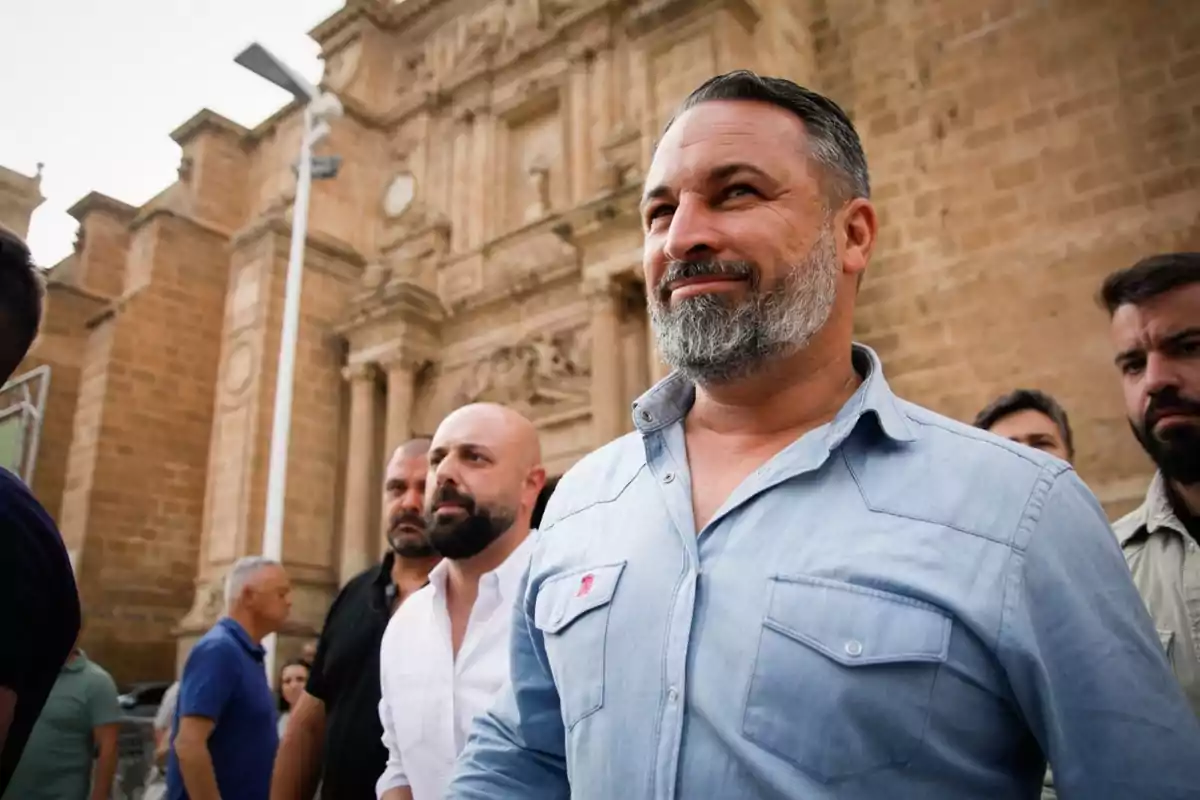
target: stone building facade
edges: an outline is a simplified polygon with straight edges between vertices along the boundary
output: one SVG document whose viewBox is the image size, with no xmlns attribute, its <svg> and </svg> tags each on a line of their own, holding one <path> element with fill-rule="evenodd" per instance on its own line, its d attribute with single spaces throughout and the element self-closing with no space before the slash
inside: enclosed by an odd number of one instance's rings
<svg viewBox="0 0 1200 800">
<path fill-rule="evenodd" d="M 284 654 L 317 628 L 337 584 L 381 554 L 380 468 L 388 448 L 471 400 L 489 399 L 520 406 L 538 423 L 550 475 L 560 474 L 588 450 L 630 429 L 629 402 L 663 373 L 648 332 L 640 273 L 639 183 L 661 125 L 687 92 L 710 75 L 742 66 L 789 77 L 835 97 L 857 121 L 871 165 L 882 238 L 862 292 L 858 336 L 879 350 L 897 392 L 952 416 L 968 418 L 994 395 L 1021 384 L 1057 394 L 1076 422 L 1079 470 L 1111 512 L 1131 507 L 1145 487 L 1149 466 L 1127 430 L 1095 291 L 1102 275 L 1149 252 L 1200 247 L 1200 5 L 1193 2 L 950 0 L 931 2 L 702 0 L 353 0 L 312 32 L 326 59 L 324 83 L 347 107 L 321 151 L 344 158 L 339 177 L 315 184 L 306 257 L 284 537 L 284 559 L 297 587 L 294 622 L 280 646 Z M 218 612 L 220 577 L 233 559 L 261 548 L 270 430 L 300 115 L 292 104 L 250 131 L 205 110 L 172 133 L 182 150 L 179 180 L 139 209 L 93 194 L 74 207 L 82 227 L 78 252 L 53 270 L 48 336 L 31 359 L 62 361 L 65 387 L 50 407 L 71 425 L 47 426 L 42 492 L 72 549 L 90 621 L 84 642 L 120 679 L 161 677 Z"/>
</svg>

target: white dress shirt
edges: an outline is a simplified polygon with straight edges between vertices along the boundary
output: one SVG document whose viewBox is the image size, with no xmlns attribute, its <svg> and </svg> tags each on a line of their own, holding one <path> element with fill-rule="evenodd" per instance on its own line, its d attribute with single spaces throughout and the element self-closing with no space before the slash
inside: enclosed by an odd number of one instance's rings
<svg viewBox="0 0 1200 800">
<path fill-rule="evenodd" d="M 440 800 L 452 777 L 455 760 L 464 747 L 474 717 L 488 709 L 495 695 L 509 680 L 509 638 L 514 602 L 531 554 L 532 533 L 498 568 L 482 576 L 457 659 L 453 655 L 450 623 L 446 602 L 447 560 L 443 560 L 429 574 L 429 584 L 409 597 L 392 616 L 382 640 L 380 654 L 381 697 L 379 710 L 388 762 L 376 785 L 377 798 L 392 788 L 410 786 L 414 800 Z"/>
</svg>

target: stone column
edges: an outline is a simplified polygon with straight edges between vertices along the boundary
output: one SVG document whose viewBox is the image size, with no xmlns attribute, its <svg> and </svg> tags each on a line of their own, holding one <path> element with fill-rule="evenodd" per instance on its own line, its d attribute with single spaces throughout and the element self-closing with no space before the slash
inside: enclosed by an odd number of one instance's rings
<svg viewBox="0 0 1200 800">
<path fill-rule="evenodd" d="M 386 426 L 383 459 L 388 461 L 396 448 L 411 437 L 411 420 L 415 391 L 415 366 L 411 360 L 401 357 L 385 364 L 387 382 L 386 419 Z"/>
<path fill-rule="evenodd" d="M 340 566 L 340 584 L 345 585 L 348 581 L 375 561 L 377 557 L 376 536 L 372 535 L 373 505 L 377 494 L 373 479 L 377 433 L 376 385 L 378 370 L 375 364 L 350 365 L 343 370 L 343 377 L 350 383 L 350 406 Z"/>
<path fill-rule="evenodd" d="M 587 287 L 591 310 L 591 404 L 594 444 L 600 446 L 620 436 L 624 427 L 620 422 L 624 403 L 620 357 L 620 324 L 622 297 L 620 287 L 610 280 L 605 279 Z"/>
</svg>

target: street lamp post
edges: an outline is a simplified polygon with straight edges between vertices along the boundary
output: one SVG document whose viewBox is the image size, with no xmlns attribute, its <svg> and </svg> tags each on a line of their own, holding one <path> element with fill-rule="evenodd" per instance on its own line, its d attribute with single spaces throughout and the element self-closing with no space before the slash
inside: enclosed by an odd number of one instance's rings
<svg viewBox="0 0 1200 800">
<path fill-rule="evenodd" d="M 303 120 L 288 265 L 286 275 L 283 317 L 277 373 L 269 465 L 266 511 L 262 542 L 262 556 L 282 562 L 282 540 L 297 343 L 298 339 L 304 254 L 307 235 L 309 203 L 313 178 L 313 148 L 331 132 L 327 120 L 340 116 L 343 107 L 333 94 L 321 92 L 258 43 L 251 45 L 235 58 L 235 62 L 290 93 L 304 104 Z M 263 642 L 266 650 L 265 666 L 269 680 L 275 680 L 276 637 L 273 633 Z M 320 178 L 333 178 L 337 173 L 338 159 L 322 159 Z"/>
</svg>

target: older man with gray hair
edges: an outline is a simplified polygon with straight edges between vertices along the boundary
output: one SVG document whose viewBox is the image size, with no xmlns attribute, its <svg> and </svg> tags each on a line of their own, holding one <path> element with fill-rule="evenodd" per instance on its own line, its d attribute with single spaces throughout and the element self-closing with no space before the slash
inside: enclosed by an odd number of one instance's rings
<svg viewBox="0 0 1200 800">
<path fill-rule="evenodd" d="M 183 669 L 172 733 L 173 746 L 168 758 L 167 783 L 169 800 L 261 800 L 268 796 L 274 759 L 278 743 L 275 700 L 264 672 L 262 639 L 282 628 L 291 609 L 291 585 L 280 563 L 261 557 L 247 557 L 236 562 L 228 573 L 225 585 L 226 614 L 194 646 Z"/>
</svg>

